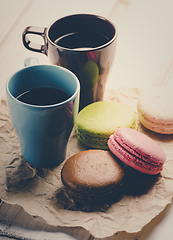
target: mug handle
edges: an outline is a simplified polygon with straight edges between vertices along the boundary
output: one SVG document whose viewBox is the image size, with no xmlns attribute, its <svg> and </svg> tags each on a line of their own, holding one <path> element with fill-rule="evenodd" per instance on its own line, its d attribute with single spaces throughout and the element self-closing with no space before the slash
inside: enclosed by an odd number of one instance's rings
<svg viewBox="0 0 173 240">
<path fill-rule="evenodd" d="M 39 65 L 39 63 L 38 59 L 34 57 L 29 57 L 31 58 L 26 58 L 24 61 L 24 66 L 27 67 L 37 65 Z"/>
<path fill-rule="evenodd" d="M 30 27 L 25 28 L 25 29 L 22 35 L 22 38 L 24 46 L 29 50 L 36 52 L 42 53 L 46 55 L 47 55 L 47 51 L 45 38 L 45 34 L 46 28 L 42 27 L 28 26 Z M 44 45 L 34 43 L 31 41 L 30 40 L 28 36 L 26 35 L 31 34 L 42 36 L 40 37 L 43 37 L 43 39 L 45 43 Z"/>
</svg>

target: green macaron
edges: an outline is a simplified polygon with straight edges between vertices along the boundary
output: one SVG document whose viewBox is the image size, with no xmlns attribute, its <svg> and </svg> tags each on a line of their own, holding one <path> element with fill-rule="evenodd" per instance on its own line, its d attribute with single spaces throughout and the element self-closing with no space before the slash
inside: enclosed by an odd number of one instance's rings
<svg viewBox="0 0 173 240">
<path fill-rule="evenodd" d="M 114 133 L 117 128 L 123 127 L 127 127 L 138 130 L 138 128 L 136 116 L 133 110 L 128 106 L 118 102 L 114 102 L 100 101 L 101 102 L 96 102 L 89 105 L 80 111 L 77 117 L 76 124 L 76 132 L 79 139 L 82 142 L 86 145 L 93 148 L 104 149 L 108 149 L 107 141 L 108 141 L 110 135 Z"/>
</svg>

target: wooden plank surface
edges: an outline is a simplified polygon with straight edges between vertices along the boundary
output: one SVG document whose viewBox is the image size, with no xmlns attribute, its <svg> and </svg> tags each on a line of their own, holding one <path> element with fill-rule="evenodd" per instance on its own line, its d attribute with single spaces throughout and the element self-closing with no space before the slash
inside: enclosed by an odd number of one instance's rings
<svg viewBox="0 0 173 240">
<path fill-rule="evenodd" d="M 22 0 L 8 1 L 0 0 L 0 24 L 1 22 L 0 31 L 0 46 L 4 40 L 5 42 L 7 37 L 8 39 L 8 35 L 10 31 L 12 31 L 13 26 L 15 25 L 23 12 L 27 6 L 29 2 L 29 0 L 21 1 Z"/>
<path fill-rule="evenodd" d="M 118 29 L 117 49 L 115 59 L 108 79 L 107 88 L 117 89 L 121 86 L 145 88 L 167 84 L 173 87 L 173 23 L 173 16 L 172 12 L 173 6 L 173 1 L 167 0 L 87 0 L 44 0 L 0 0 L 0 100 L 4 93 L 6 79 L 15 71 L 23 67 L 23 62 L 26 57 L 37 57 L 41 63 L 49 64 L 48 58 L 43 55 L 28 51 L 23 47 L 21 36 L 25 27 L 30 25 L 47 27 L 54 20 L 66 15 L 76 13 L 91 13 L 100 15 L 106 17 L 112 21 Z M 35 221 L 19 206 L 13 206 L 3 203 L 0 208 L 0 239 L 22 239 L 62 239 L 66 240 L 75 239 L 90 239 L 100 240 L 91 236 L 86 230 L 79 228 L 70 228 L 54 227 Z M 139 233 L 131 234 L 124 232 L 119 232 L 113 236 L 103 240 L 130 240 L 134 239 L 143 240 L 170 240 L 173 235 L 173 206 L 171 204 L 158 216 L 143 228 Z"/>
<path fill-rule="evenodd" d="M 122 84 L 131 87 L 135 87 L 146 88 L 151 85 L 155 86 L 162 85 L 165 81 L 169 81 L 169 77 L 173 64 L 173 56 L 172 52 L 173 46 L 173 29 L 172 25 L 173 21 L 173 13 L 172 15 L 173 2 L 168 0 L 167 1 L 159 0 L 158 1 L 152 0 L 148 0 L 144 1 L 140 0 L 133 0 L 129 1 L 123 1 L 125 4 L 118 4 L 110 16 L 111 20 L 118 26 L 118 39 L 116 57 L 114 63 L 114 67 L 112 70 L 109 80 L 108 87 L 115 86 L 113 80 L 117 82 L 118 87 Z"/>
</svg>

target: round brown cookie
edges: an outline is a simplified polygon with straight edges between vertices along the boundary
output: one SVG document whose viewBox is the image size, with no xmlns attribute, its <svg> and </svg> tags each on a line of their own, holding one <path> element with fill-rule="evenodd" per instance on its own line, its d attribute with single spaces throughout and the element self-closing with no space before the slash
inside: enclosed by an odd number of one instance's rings
<svg viewBox="0 0 173 240">
<path fill-rule="evenodd" d="M 66 190 L 66 191 L 70 198 L 77 202 L 96 203 L 106 203 L 110 202 L 119 197 L 122 192 L 123 183 L 124 179 L 124 170 L 121 164 L 118 159 L 113 156 L 109 151 L 101 150 L 88 150 L 76 154 L 69 158 L 65 163 L 62 169 L 61 174 L 61 178 Z"/>
</svg>

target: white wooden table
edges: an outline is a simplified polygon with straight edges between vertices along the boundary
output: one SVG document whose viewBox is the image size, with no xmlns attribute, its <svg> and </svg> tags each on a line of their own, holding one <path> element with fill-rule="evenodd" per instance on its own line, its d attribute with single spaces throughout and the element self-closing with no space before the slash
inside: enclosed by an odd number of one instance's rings
<svg viewBox="0 0 173 240">
<path fill-rule="evenodd" d="M 107 88 L 117 89 L 122 86 L 135 87 L 145 89 L 151 86 L 157 86 L 168 85 L 173 88 L 173 0 L 70 0 L 0 0 L 0 100 L 5 93 L 5 82 L 10 75 L 17 70 L 23 67 L 24 59 L 28 57 L 37 57 L 41 64 L 49 64 L 48 58 L 43 55 L 28 51 L 23 47 L 21 34 L 26 26 L 41 26 L 46 27 L 55 20 L 66 15 L 76 13 L 92 13 L 106 17 L 114 23 L 118 30 L 117 48 L 116 55 L 107 83 Z M 88 240 L 94 239 L 86 230 L 79 228 L 73 228 L 53 227 L 40 223 L 36 222 L 17 205 L 15 209 L 4 202 L 0 207 L 0 239 L 33 239 L 37 240 L 50 239 L 60 239 L 64 240 L 77 239 Z M 168 240 L 173 239 L 173 204 L 170 205 L 138 233 L 130 234 L 123 232 L 119 232 L 113 236 L 104 240 L 133 240 Z"/>
</svg>

